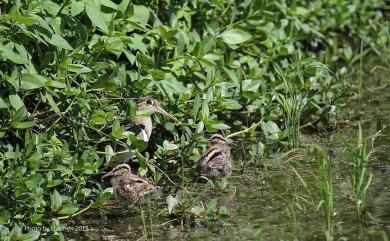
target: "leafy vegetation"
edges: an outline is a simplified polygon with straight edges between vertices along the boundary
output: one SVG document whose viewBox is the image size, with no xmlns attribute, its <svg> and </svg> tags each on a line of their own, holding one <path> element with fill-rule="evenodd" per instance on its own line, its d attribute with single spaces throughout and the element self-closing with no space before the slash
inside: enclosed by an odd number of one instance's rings
<svg viewBox="0 0 390 241">
<path fill-rule="evenodd" d="M 368 54 L 383 54 L 378 48 L 389 43 L 384 14 L 385 2 L 380 0 L 339 2 L 328 0 L 300 1 L 177 1 L 173 0 L 141 1 L 88 0 L 40 1 L 0 0 L 0 240 L 34 240 L 49 233 L 62 240 L 62 232 L 55 232 L 66 220 L 93 208 L 101 208 L 111 196 L 111 190 L 100 181 L 101 174 L 111 168 L 110 156 L 118 154 L 120 145 L 126 145 L 136 153 L 133 161 L 139 164 L 138 174 L 151 177 L 161 185 L 174 184 L 183 186 L 192 181 L 192 167 L 206 146 L 208 133 L 218 132 L 246 134 L 249 127 L 258 122 L 260 140 L 250 148 L 251 161 L 242 165 L 258 165 L 273 152 L 299 146 L 300 125 L 316 130 L 328 129 L 350 88 L 349 73 L 354 73 L 355 64 Z M 148 148 L 132 134 L 125 134 L 125 121 L 146 113 L 136 113 L 136 100 L 146 96 L 154 96 L 166 110 L 181 120 L 176 125 L 158 116 L 154 116 L 156 130 Z M 218 210 L 215 201 L 209 201 L 205 208 L 198 203 L 170 196 L 169 213 L 174 211 L 174 202 L 194 211 L 191 216 L 204 216 L 225 213 L 223 208 Z M 51 226 L 51 232 L 25 232 L 28 225 Z M 104 150 L 107 145 L 112 146 L 112 150 Z M 220 182 L 220 187 L 226 187 L 226 183 Z"/>
</svg>

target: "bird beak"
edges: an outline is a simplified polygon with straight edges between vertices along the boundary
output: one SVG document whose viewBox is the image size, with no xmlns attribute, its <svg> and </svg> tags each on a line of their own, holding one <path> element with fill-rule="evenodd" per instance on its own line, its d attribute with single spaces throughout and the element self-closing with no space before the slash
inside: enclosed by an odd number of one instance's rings
<svg viewBox="0 0 390 241">
<path fill-rule="evenodd" d="M 164 116 L 168 117 L 173 120 L 173 121 L 178 122 L 178 119 L 173 116 L 164 110 L 162 107 L 158 106 L 156 108 L 155 106 L 155 111 L 159 113 L 164 115 Z"/>
<path fill-rule="evenodd" d="M 107 173 L 101 177 L 102 180 L 108 177 L 112 177 L 113 175 L 113 171 L 111 171 Z"/>
</svg>

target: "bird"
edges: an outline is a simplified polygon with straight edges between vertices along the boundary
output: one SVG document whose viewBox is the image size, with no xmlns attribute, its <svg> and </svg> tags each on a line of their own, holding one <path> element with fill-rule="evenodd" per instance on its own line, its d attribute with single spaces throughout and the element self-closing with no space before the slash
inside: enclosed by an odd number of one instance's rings
<svg viewBox="0 0 390 241">
<path fill-rule="evenodd" d="M 111 178 L 110 182 L 112 186 L 114 194 L 118 200 L 132 206 L 136 204 L 143 204 L 148 202 L 149 200 L 159 198 L 161 195 L 161 191 L 159 187 L 154 185 L 151 181 L 140 177 L 132 173 L 130 166 L 124 163 L 116 166 L 109 172 L 102 176 L 102 179 Z"/>
<path fill-rule="evenodd" d="M 135 118 L 131 120 L 131 124 L 129 128 L 126 130 L 129 130 L 133 132 L 137 137 L 137 139 L 142 140 L 146 142 L 148 142 L 152 133 L 153 126 L 152 123 L 152 119 L 150 115 L 148 116 L 143 116 Z M 137 112 L 139 112 L 148 108 L 149 108 L 152 113 L 159 113 L 171 119 L 175 122 L 178 122 L 177 118 L 176 118 L 163 109 L 155 98 L 150 97 L 146 97 L 148 98 L 141 99 L 141 101 L 137 103 L 136 110 L 137 108 Z"/>
<path fill-rule="evenodd" d="M 153 127 L 152 119 L 151 115 L 146 115 L 148 116 L 143 116 L 137 117 L 133 119 L 130 119 L 129 124 L 125 126 L 125 133 L 132 132 L 136 136 L 138 140 L 141 140 L 145 142 L 149 142 L 152 133 Z M 171 119 L 175 122 L 178 122 L 178 119 L 173 116 L 163 109 L 155 98 L 151 97 L 141 99 L 137 104 L 136 107 L 137 112 L 144 111 L 148 109 L 153 113 L 160 113 L 165 116 Z M 133 151 L 128 150 L 127 146 L 121 145 L 119 148 L 119 153 L 114 156 L 116 160 L 121 163 L 125 163 L 129 161 L 134 155 Z"/>
<path fill-rule="evenodd" d="M 211 145 L 201 157 L 197 164 L 199 170 L 200 168 L 201 173 L 214 179 L 218 177 L 229 177 L 232 172 L 232 159 L 230 153 L 230 149 L 229 145 L 232 141 L 219 134 L 213 134 L 210 138 Z"/>
</svg>

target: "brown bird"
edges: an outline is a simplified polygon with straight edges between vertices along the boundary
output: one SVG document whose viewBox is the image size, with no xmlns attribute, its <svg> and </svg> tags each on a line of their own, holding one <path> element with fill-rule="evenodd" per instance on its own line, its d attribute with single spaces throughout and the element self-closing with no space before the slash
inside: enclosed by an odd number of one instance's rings
<svg viewBox="0 0 390 241">
<path fill-rule="evenodd" d="M 119 200 L 131 205 L 138 204 L 144 204 L 149 200 L 154 199 L 160 197 L 161 193 L 160 188 L 153 185 L 151 181 L 142 178 L 132 173 L 129 164 L 120 164 L 115 167 L 109 172 L 102 176 L 102 179 L 110 177 L 111 184 L 115 195 Z"/>
<path fill-rule="evenodd" d="M 149 116 L 145 116 L 139 117 L 136 118 L 131 121 L 132 122 L 128 130 L 134 132 L 138 139 L 147 142 L 150 140 L 150 135 L 151 137 L 153 127 L 152 123 L 152 119 L 150 115 Z M 177 119 L 162 108 L 157 101 L 157 100 L 151 97 L 147 97 L 149 98 L 142 99 L 138 104 L 137 102 L 137 112 L 144 110 L 148 108 L 149 108 L 152 113 L 159 113 L 171 119 L 176 122 L 178 121 Z"/>
<path fill-rule="evenodd" d="M 229 143 L 232 141 L 225 138 L 225 137 L 219 134 L 215 134 L 211 136 L 210 141 L 212 145 L 201 157 L 198 162 L 198 167 L 204 175 L 214 178 L 221 176 L 228 177 L 231 175 L 232 171 L 232 159 L 231 159 Z"/>
<path fill-rule="evenodd" d="M 129 124 L 126 128 L 126 132 L 132 132 L 136 135 L 138 140 L 142 140 L 145 142 L 149 142 L 152 132 L 153 127 L 151 114 L 146 116 L 143 116 L 132 119 Z M 153 113 L 160 113 L 176 122 L 178 121 L 177 119 L 162 108 L 159 104 L 157 100 L 151 97 L 142 99 L 139 103 L 138 101 L 136 108 L 138 112 L 148 109 Z M 129 150 L 126 146 L 122 146 L 118 149 L 120 153 L 115 156 L 118 161 L 122 163 L 127 162 L 134 156 L 133 152 Z"/>
</svg>

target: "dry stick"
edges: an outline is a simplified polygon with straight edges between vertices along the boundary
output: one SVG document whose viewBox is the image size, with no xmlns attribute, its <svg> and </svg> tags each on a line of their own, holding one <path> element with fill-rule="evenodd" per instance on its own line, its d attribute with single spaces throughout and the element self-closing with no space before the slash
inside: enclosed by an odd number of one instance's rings
<svg viewBox="0 0 390 241">
<path fill-rule="evenodd" d="M 293 160 L 295 160 L 302 157 L 304 157 L 307 155 L 295 155 L 297 156 L 293 156 L 287 159 L 287 160 L 280 164 L 281 166 L 286 164 Z"/>
</svg>

